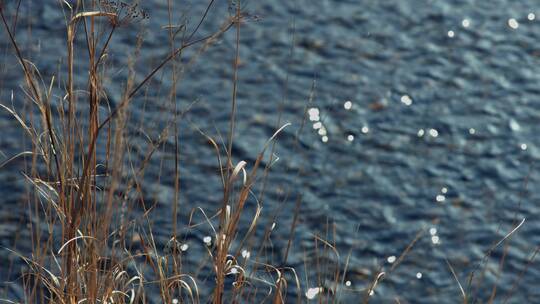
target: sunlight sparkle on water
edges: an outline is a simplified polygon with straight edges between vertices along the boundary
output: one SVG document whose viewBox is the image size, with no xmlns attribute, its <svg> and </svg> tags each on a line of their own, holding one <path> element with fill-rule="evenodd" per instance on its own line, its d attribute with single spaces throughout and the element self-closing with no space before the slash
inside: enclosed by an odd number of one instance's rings
<svg viewBox="0 0 540 304">
<path fill-rule="evenodd" d="M 463 19 L 462 22 L 462 26 L 466 28 L 468 28 L 470 25 L 470 20 L 468 19 Z"/>
<path fill-rule="evenodd" d="M 416 275 L 417 280 L 418 279 L 421 279 L 422 277 L 422 273 L 420 272 L 419 271 Z"/>
<path fill-rule="evenodd" d="M 345 282 L 345 285 L 348 287 L 350 287 L 352 284 L 350 280 L 349 280 Z"/>
<path fill-rule="evenodd" d="M 322 127 L 322 123 L 320 122 L 315 122 L 313 125 L 313 129 L 318 130 L 316 129 L 320 129 Z"/>
<path fill-rule="evenodd" d="M 210 236 L 206 236 L 203 238 L 203 242 L 207 245 L 210 245 L 212 240 L 212 237 Z"/>
<path fill-rule="evenodd" d="M 528 146 L 527 148 L 527 144 L 524 143 L 520 145 L 521 150 L 525 151 L 526 149 L 527 151 Z"/>
<path fill-rule="evenodd" d="M 361 130 L 361 131 L 363 134 L 367 134 L 369 132 L 369 128 L 367 126 L 363 126 Z"/>
<path fill-rule="evenodd" d="M 420 137 L 424 136 L 425 132 L 424 129 L 419 129 L 417 133 L 417 136 Z"/>
<path fill-rule="evenodd" d="M 179 302 L 179 300 L 175 298 L 172 300 L 172 304 L 178 304 Z"/>
<path fill-rule="evenodd" d="M 429 135 L 433 137 L 438 137 L 439 134 L 437 130 L 435 129 L 430 129 L 429 131 Z"/>
<path fill-rule="evenodd" d="M 535 20 L 536 17 L 534 13 L 529 13 L 527 17 L 528 19 L 528 20 L 532 21 Z"/>
<path fill-rule="evenodd" d="M 354 135 L 351 134 L 347 136 L 347 140 L 350 142 L 354 141 Z"/>
<path fill-rule="evenodd" d="M 513 18 L 509 18 L 511 19 L 508 19 L 508 26 L 513 29 L 517 29 L 519 26 L 519 24 L 517 20 Z"/>
<path fill-rule="evenodd" d="M 517 132 L 521 130 L 521 127 L 517 121 L 513 119 L 511 119 L 509 123 L 509 126 L 511 130 Z"/>
<path fill-rule="evenodd" d="M 323 143 L 329 142 L 328 141 L 329 138 L 326 136 L 322 136 L 321 140 L 322 140 Z"/>
<path fill-rule="evenodd" d="M 410 106 L 413 102 L 412 98 L 408 95 L 403 95 L 400 100 L 401 100 L 402 103 L 408 106 Z"/>
<path fill-rule="evenodd" d="M 310 121 L 319 121 L 320 119 L 320 112 L 318 108 L 310 108 L 308 111 L 308 113 Z"/>
<path fill-rule="evenodd" d="M 440 243 L 440 238 L 436 235 L 432 236 L 431 239 L 432 243 L 436 245 Z"/>
<path fill-rule="evenodd" d="M 442 193 L 445 194 L 449 191 L 448 190 L 446 187 L 443 187 L 441 190 Z"/>
<path fill-rule="evenodd" d="M 249 259 L 250 257 L 250 252 L 244 249 L 241 253 L 243 258 L 245 259 Z"/>
<path fill-rule="evenodd" d="M 344 103 L 344 107 L 346 110 L 350 110 L 352 107 L 352 103 L 351 101 L 347 101 Z"/>
<path fill-rule="evenodd" d="M 469 130 L 469 134 L 472 135 L 473 135 L 477 132 L 476 131 L 474 128 L 470 128 Z"/>
<path fill-rule="evenodd" d="M 318 134 L 321 136 L 323 136 L 327 135 L 327 131 L 326 128 L 322 127 L 318 130 Z"/>
<path fill-rule="evenodd" d="M 184 252 L 188 250 L 189 249 L 189 245 L 187 244 L 182 244 L 180 248 L 182 252 L 183 251 Z"/>
<path fill-rule="evenodd" d="M 390 256 L 387 258 L 387 262 L 391 264 L 395 262 L 396 260 L 396 256 Z"/>
<path fill-rule="evenodd" d="M 454 31 L 450 30 L 447 32 L 447 34 L 449 38 L 453 38 L 455 35 Z"/>
<path fill-rule="evenodd" d="M 444 202 L 445 200 L 445 196 L 440 194 L 436 196 L 436 201 L 439 202 Z"/>
<path fill-rule="evenodd" d="M 429 231 L 429 233 L 433 236 L 437 234 L 437 229 L 433 227 L 434 228 L 430 228 Z"/>
<path fill-rule="evenodd" d="M 305 294 L 306 298 L 310 299 L 314 299 L 321 291 L 322 293 L 323 288 L 321 287 L 315 287 L 313 288 L 309 288 L 307 292 Z"/>
</svg>

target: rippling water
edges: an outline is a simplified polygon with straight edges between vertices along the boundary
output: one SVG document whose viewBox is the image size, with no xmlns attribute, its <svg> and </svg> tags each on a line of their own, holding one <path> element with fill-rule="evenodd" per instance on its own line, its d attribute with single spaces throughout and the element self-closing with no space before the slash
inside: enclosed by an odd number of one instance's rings
<svg viewBox="0 0 540 304">
<path fill-rule="evenodd" d="M 388 303 L 398 298 L 401 303 L 457 303 L 461 293 L 445 259 L 452 264 L 461 283 L 466 287 L 468 277 L 489 248 L 525 218 L 523 225 L 512 235 L 502 274 L 498 270 L 505 244 L 495 248 L 477 293 L 482 303 L 488 299 L 493 285 L 498 284 L 497 300 L 505 299 L 540 241 L 538 175 L 540 98 L 540 19 L 538 2 L 530 0 L 452 1 L 429 0 L 297 1 L 248 1 L 246 10 L 261 17 L 246 23 L 241 32 L 238 120 L 234 153 L 237 160 L 251 161 L 275 130 L 279 111 L 283 110 L 282 123 L 293 123 L 279 136 L 275 153 L 280 159 L 273 164 L 262 205 L 267 219 L 281 206 L 272 242 L 277 260 L 286 246 L 296 196 L 303 196 L 294 249 L 288 261 L 304 277 L 304 252 L 313 252 L 315 233 L 326 235 L 327 223 L 335 223 L 335 244 L 341 255 L 341 268 L 350 252 L 349 269 L 344 299 L 354 299 L 380 266 L 386 272 L 421 230 L 425 231 L 403 262 L 377 288 L 372 303 Z M 230 32 L 204 53 L 186 52 L 184 62 L 198 56 L 197 60 L 187 65 L 177 91 L 179 108 L 190 108 L 180 124 L 181 162 L 181 203 L 184 220 L 196 205 L 213 211 L 222 197 L 214 153 L 196 128 L 216 137 L 227 132 L 230 109 L 234 33 Z M 151 20 L 120 29 L 113 40 L 108 95 L 118 104 L 128 59 L 140 29 L 145 32 L 139 63 L 135 68 L 140 79 L 168 52 L 168 42 L 166 1 L 144 1 Z M 19 41 L 44 76 L 55 74 L 64 46 L 65 24 L 57 1 L 23 1 L 17 35 Z M 0 245 L 11 248 L 23 208 L 18 207 L 26 189 L 20 173 L 25 163 L 16 161 L 0 171 L 0 192 L 4 198 L 0 209 Z M 137 98 L 131 114 L 132 122 L 154 137 L 167 122 L 162 113 L 171 82 L 159 77 L 153 81 L 145 99 Z M 159 176 L 174 176 L 174 169 L 155 160 L 146 174 L 147 193 L 168 211 L 173 197 L 173 181 Z M 0 92 L 2 104 L 9 104 L 13 89 L 15 107 L 22 108 L 21 71 L 12 55 L 1 57 Z M 0 162 L 27 146 L 15 122 L 1 112 Z M 540 302 L 540 293 L 536 287 L 540 274 L 538 266 L 532 265 L 515 288 L 511 303 Z M 227 3 L 219 2 L 202 28 L 201 36 L 219 28 L 227 11 Z M 171 228 L 168 212 L 154 215 L 157 241 L 164 245 Z M 196 262 L 206 230 L 188 232 L 189 253 L 187 260 Z M 174 17 L 180 22 L 184 13 L 199 17 L 207 4 L 195 1 L 179 5 Z M 145 135 L 132 128 L 132 146 L 144 146 Z M 0 48 L 4 55 L 9 45 L 5 31 L 0 29 Z M 299 129 L 307 106 L 306 124 L 296 145 L 294 136 Z M 2 255 L 0 275 L 7 275 L 7 255 Z M 313 277 L 303 288 L 317 287 Z M 159 152 L 156 158 L 171 157 L 169 152 Z M 9 286 L 10 294 L 16 297 L 17 289 Z M 30 246 L 19 240 L 21 251 Z M 144 150 L 133 150 L 134 155 L 144 155 Z M 32 24 L 31 40 L 26 29 Z M 191 29 L 198 19 L 191 17 Z"/>
</svg>

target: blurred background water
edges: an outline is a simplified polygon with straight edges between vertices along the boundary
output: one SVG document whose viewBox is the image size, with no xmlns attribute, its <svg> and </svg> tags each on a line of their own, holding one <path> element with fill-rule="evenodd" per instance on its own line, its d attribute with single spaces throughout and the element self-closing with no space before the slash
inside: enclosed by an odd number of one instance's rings
<svg viewBox="0 0 540 304">
<path fill-rule="evenodd" d="M 349 253 L 349 274 L 345 279 L 343 299 L 356 299 L 380 266 L 386 272 L 421 230 L 425 231 L 406 258 L 378 287 L 372 298 L 372 303 L 457 303 L 461 293 L 445 260 L 449 260 L 463 286 L 488 249 L 525 218 L 525 222 L 509 241 L 493 251 L 481 284 L 472 288 L 482 303 L 489 298 L 493 285 L 498 285 L 497 300 L 512 292 L 511 303 L 540 303 L 540 293 L 537 288 L 540 272 L 535 263 L 520 276 L 540 241 L 538 178 L 540 97 L 540 22 L 538 1 L 526 0 L 384 0 L 341 1 L 335 0 L 249 0 L 244 9 L 255 16 L 243 25 L 241 35 L 237 126 L 234 159 L 251 162 L 276 129 L 278 117 L 293 124 L 279 136 L 274 153 L 279 159 L 272 165 L 262 202 L 265 224 L 278 212 L 270 249 L 279 263 L 286 246 L 297 197 L 302 197 L 299 220 L 288 265 L 296 268 L 306 289 L 317 286 L 316 281 L 305 281 L 304 256 L 314 251 L 314 234 L 326 235 L 327 226 L 335 224 L 335 237 L 328 236 L 339 251 L 342 268 Z M 231 31 L 200 55 L 193 50 L 183 53 L 182 78 L 177 87 L 178 107 L 187 111 L 180 122 L 181 218 L 186 223 L 190 210 L 200 205 L 211 214 L 218 208 L 222 193 L 214 152 L 197 130 L 218 138 L 227 134 L 230 107 L 235 40 Z M 166 1 L 154 0 L 142 2 L 151 19 L 119 28 L 111 44 L 107 92 L 113 105 L 118 104 L 127 74 L 126 64 L 140 33 L 144 39 L 135 69 L 139 80 L 169 52 Z M 65 23 L 60 1 L 22 1 L 16 38 L 46 80 L 62 68 L 65 40 Z M 23 161 L 15 161 L 0 170 L 0 246 L 26 251 L 31 247 L 25 228 Z M 143 95 L 136 98 L 131 111 L 130 145 L 134 160 L 144 156 L 147 135 L 154 138 L 167 123 L 167 95 L 171 86 L 170 77 L 156 77 Z M 145 176 L 146 192 L 160 207 L 153 217 L 157 243 L 164 244 L 170 235 L 170 206 L 174 197 L 171 137 L 168 148 L 158 151 Z M 11 49 L 5 30 L 0 30 L 0 101 L 23 111 L 22 74 Z M 28 146 L 17 123 L 4 111 L 0 113 L 0 163 Z M 173 19 L 178 24 L 188 19 L 188 29 L 193 29 L 208 4 L 203 1 L 176 1 Z M 198 35 L 203 36 L 218 30 L 228 14 L 228 2 L 218 0 Z M 193 264 L 205 253 L 201 241 L 209 231 L 186 231 L 186 242 L 191 246 L 184 260 Z M 0 262 L 0 275 L 4 281 L 14 280 L 22 262 L 16 260 L 9 278 L 10 254 L 3 252 Z M 20 288 L 4 282 L 11 298 L 20 295 Z M 502 272 L 498 268 L 506 243 L 509 249 Z M 17 0 L 7 3 L 6 11 L 13 14 Z M 81 73 L 78 82 L 84 86 L 86 75 Z M 85 72 L 82 58 L 77 68 Z M 255 235 L 260 238 L 265 233 L 261 228 Z"/>
</svg>

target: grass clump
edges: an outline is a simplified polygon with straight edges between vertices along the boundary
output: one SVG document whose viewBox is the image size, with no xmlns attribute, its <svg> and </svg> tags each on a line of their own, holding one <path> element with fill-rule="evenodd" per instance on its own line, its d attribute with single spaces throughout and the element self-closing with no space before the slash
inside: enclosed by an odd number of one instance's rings
<svg viewBox="0 0 540 304">
<path fill-rule="evenodd" d="M 223 26 L 210 35 L 198 38 L 198 33 L 215 1 L 210 1 L 196 28 L 189 34 L 184 26 L 174 26 L 169 19 L 170 52 L 142 80 L 136 81 L 134 69 L 141 46 L 142 36 L 134 49 L 120 102 L 112 108 L 104 88 L 109 54 L 115 52 L 111 42 L 119 27 L 143 21 L 151 16 L 136 4 L 104 0 L 84 2 L 62 2 L 67 6 L 65 75 L 65 91 L 61 100 L 54 100 L 53 90 L 60 75 L 54 75 L 49 79 L 42 79 L 36 64 L 29 61 L 15 38 L 12 25 L 1 6 L 0 12 L 5 32 L 11 43 L 25 79 L 25 92 L 40 118 L 19 114 L 14 108 L 1 105 L 21 126 L 30 140 L 32 149 L 15 157 L 31 157 L 30 170 L 23 175 L 33 187 L 29 207 L 35 220 L 31 227 L 33 240 L 31 257 L 16 253 L 29 267 L 22 277 L 26 302 L 72 303 L 137 303 L 150 301 L 150 290 L 165 303 L 201 301 L 196 278 L 183 272 L 182 254 L 187 248 L 178 237 L 179 166 L 178 111 L 174 94 L 179 79 L 175 65 L 184 51 L 196 47 L 199 54 L 232 28 L 236 28 L 238 46 L 243 13 L 239 4 L 233 15 L 224 18 Z M 268 171 L 261 164 L 268 146 L 286 125 L 282 126 L 262 149 L 255 162 L 249 165 L 244 161 L 233 164 L 231 152 L 234 138 L 239 55 L 237 51 L 234 67 L 232 110 L 225 163 L 222 162 L 222 151 L 214 139 L 205 135 L 209 143 L 216 149 L 223 185 L 222 205 L 210 219 L 201 208 L 190 212 L 193 216 L 199 209 L 214 232 L 208 250 L 214 274 L 212 297 L 214 303 L 228 302 L 245 293 L 250 281 L 244 265 L 240 265 L 240 248 L 233 245 L 242 236 L 245 242 L 258 224 L 259 208 L 246 235 L 239 235 L 239 221 L 259 171 Z M 155 76 L 168 65 L 173 65 L 171 96 L 170 100 L 174 115 L 157 140 L 153 141 L 138 168 L 126 168 L 127 139 L 127 123 L 131 103 Z M 171 212 L 172 229 L 165 251 L 157 247 L 149 214 L 157 209 L 155 205 L 148 207 L 144 204 L 144 186 L 141 181 L 146 166 L 172 132 L 174 137 L 175 173 L 175 194 Z M 76 85 L 76 67 L 84 57 L 81 52 L 87 54 L 87 84 L 82 88 Z M 133 197 L 142 206 L 143 212 L 136 216 L 129 215 Z M 236 275 L 231 288 L 225 281 L 230 274 Z M 82 34 L 86 43 L 83 48 L 76 45 Z M 276 286 L 280 286 L 284 279 L 281 275 Z M 101 109 L 105 106 L 109 110 L 104 115 Z M 169 18 L 173 4 L 169 0 Z M 78 94 L 84 90 L 84 98 Z M 138 250 L 133 252 L 134 242 Z"/>
</svg>

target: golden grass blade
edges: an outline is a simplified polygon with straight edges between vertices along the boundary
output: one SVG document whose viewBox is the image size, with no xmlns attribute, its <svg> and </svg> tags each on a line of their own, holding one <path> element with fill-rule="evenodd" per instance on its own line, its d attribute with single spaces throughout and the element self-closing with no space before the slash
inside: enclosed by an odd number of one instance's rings
<svg viewBox="0 0 540 304">
<path fill-rule="evenodd" d="M 88 12 L 81 12 L 77 14 L 72 18 L 70 22 L 70 26 L 74 24 L 78 19 L 86 17 L 99 17 L 99 16 L 115 18 L 117 15 L 113 13 L 98 11 L 90 11 Z"/>
<path fill-rule="evenodd" d="M 409 244 L 401 254 L 394 264 L 392 266 L 390 270 L 390 272 L 393 272 L 395 268 L 399 265 L 413 248 L 417 241 L 422 237 L 425 232 L 425 229 L 423 229 L 419 231 L 416 236 Z"/>
<path fill-rule="evenodd" d="M 59 255 L 65 247 L 71 243 L 73 241 L 75 241 L 79 239 L 90 239 L 96 241 L 98 240 L 96 238 L 91 236 L 86 236 L 82 235 L 70 239 L 62 245 L 60 249 L 58 250 L 57 254 Z"/>
<path fill-rule="evenodd" d="M 286 123 L 275 132 L 274 133 L 267 141 L 263 147 L 261 154 L 265 154 L 264 153 L 270 144 L 277 136 L 280 133 L 287 127 L 293 125 L 290 123 Z"/>
<path fill-rule="evenodd" d="M 31 131 L 32 129 L 25 124 L 25 123 L 15 111 L 2 104 L 0 104 L 0 107 L 4 108 L 7 111 L 16 119 L 23 128 L 30 136 L 33 139 L 35 134 Z"/>
<path fill-rule="evenodd" d="M 497 247 L 501 244 L 513 234 L 525 223 L 526 219 L 527 218 L 523 218 L 521 222 L 514 228 L 508 233 L 500 240 L 489 249 L 488 252 L 491 252 Z"/>
<path fill-rule="evenodd" d="M 446 257 L 445 260 L 456 282 L 457 283 L 463 298 L 463 302 L 466 303 L 467 303 L 467 297 L 465 291 L 460 282 L 456 273 L 453 268 L 451 264 Z"/>
<path fill-rule="evenodd" d="M 37 154 L 31 151 L 23 151 L 25 152 L 21 152 L 13 156 L 1 163 L 0 164 L 0 169 L 6 165 L 10 162 L 22 156 L 28 155 L 32 155 Z M 39 153 L 38 155 L 40 155 Z"/>
<path fill-rule="evenodd" d="M 237 176 L 240 171 L 244 170 L 244 169 L 247 164 L 245 161 L 240 161 L 235 167 L 232 174 L 230 178 L 230 183 L 231 183 L 235 180 Z M 244 175 L 244 185 L 245 183 L 245 173 Z"/>
</svg>

